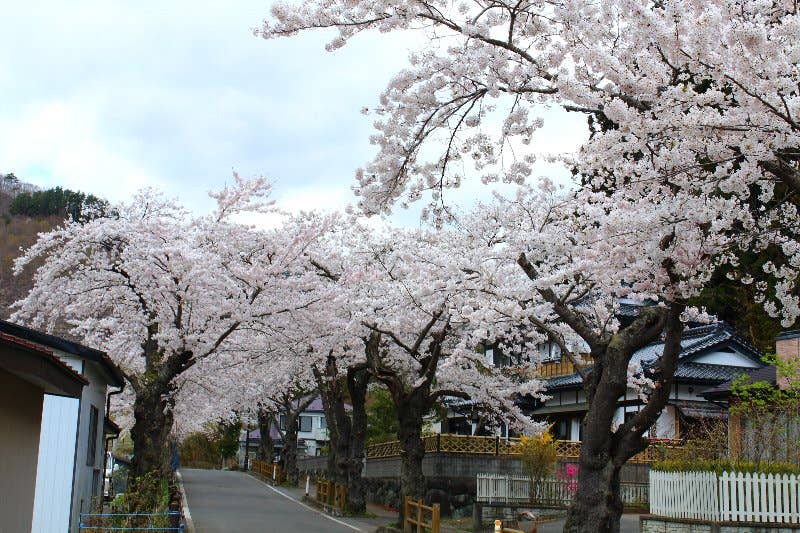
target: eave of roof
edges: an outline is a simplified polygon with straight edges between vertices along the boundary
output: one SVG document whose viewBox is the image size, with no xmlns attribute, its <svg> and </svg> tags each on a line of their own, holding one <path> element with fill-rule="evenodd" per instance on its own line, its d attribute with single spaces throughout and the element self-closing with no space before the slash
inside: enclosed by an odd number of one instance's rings
<svg viewBox="0 0 800 533">
<path fill-rule="evenodd" d="M 111 385 L 120 388 L 124 387 L 125 383 L 124 377 L 119 369 L 105 352 L 81 344 L 73 341 L 39 331 L 4 320 L 0 320 L 0 332 L 9 334 L 19 338 L 51 348 L 56 349 L 98 363 L 112 380 Z"/>
<path fill-rule="evenodd" d="M 744 369 L 738 375 L 747 375 L 748 377 L 745 383 L 765 382 L 774 386 L 777 382 L 777 374 L 776 367 L 772 366 L 767 366 L 757 369 Z M 733 378 L 714 387 L 706 390 L 701 393 L 703 397 L 709 400 L 724 400 L 730 397 L 732 384 L 740 376 L 734 376 Z"/>
<path fill-rule="evenodd" d="M 787 330 L 789 331 L 784 331 L 779 334 L 775 339 L 777 341 L 782 340 L 786 340 L 800 337 L 800 330 Z"/>
<path fill-rule="evenodd" d="M 46 393 L 62 395 L 73 397 L 80 397 L 82 388 L 90 383 L 85 378 L 63 362 L 50 351 L 37 344 L 9 334 L 0 332 L 0 346 L 5 347 L 4 357 L 0 358 L 0 367 L 26 381 L 40 388 Z"/>
</svg>

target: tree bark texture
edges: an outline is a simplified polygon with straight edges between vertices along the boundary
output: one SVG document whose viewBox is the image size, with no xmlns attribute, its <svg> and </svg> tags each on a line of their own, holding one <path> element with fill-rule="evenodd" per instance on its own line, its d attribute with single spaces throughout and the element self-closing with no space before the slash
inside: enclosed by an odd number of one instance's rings
<svg viewBox="0 0 800 533">
<path fill-rule="evenodd" d="M 346 484 L 348 489 L 347 510 L 352 513 L 361 513 L 366 509 L 365 484 L 362 477 L 367 421 L 365 402 L 370 376 L 365 367 L 349 368 L 345 377 L 339 375 L 335 358 L 330 357 L 326 363 L 325 374 L 317 373 L 317 380 L 319 384 L 328 423 L 330 442 L 330 449 L 328 461 L 329 478 L 337 483 Z M 352 406 L 350 414 L 345 407 L 348 398 Z"/>
<path fill-rule="evenodd" d="M 297 449 L 298 427 L 300 414 L 306 409 L 313 399 L 313 397 L 304 397 L 295 393 L 294 395 L 286 395 L 282 403 L 282 407 L 285 423 L 285 427 L 281 431 L 283 442 L 283 447 L 281 453 L 283 464 L 283 471 L 284 479 L 293 485 L 297 485 L 299 477 L 299 473 L 297 465 Z"/>
<path fill-rule="evenodd" d="M 578 475 L 578 488 L 567 515 L 564 531 L 571 533 L 618 532 L 623 508 L 620 492 L 620 472 L 623 465 L 636 454 L 646 449 L 649 443 L 644 435 L 657 419 L 668 399 L 680 350 L 680 338 L 684 327 L 679 319 L 684 306 L 674 304 L 667 310 L 645 309 L 633 323 L 594 347 L 591 355 L 595 365 L 586 377 L 585 386 L 589 408 L 583 422 L 583 436 Z M 662 334 L 665 342 L 663 355 L 652 371 L 657 386 L 649 395 L 646 403 L 632 418 L 614 429 L 613 422 L 619 398 L 627 392 L 627 369 L 632 356 L 640 348 L 659 338 Z"/>
<path fill-rule="evenodd" d="M 263 409 L 259 409 L 257 417 L 260 434 L 259 448 L 257 453 L 259 460 L 272 463 L 274 452 L 274 442 L 271 436 L 270 430 L 275 421 L 274 414 Z"/>
</svg>

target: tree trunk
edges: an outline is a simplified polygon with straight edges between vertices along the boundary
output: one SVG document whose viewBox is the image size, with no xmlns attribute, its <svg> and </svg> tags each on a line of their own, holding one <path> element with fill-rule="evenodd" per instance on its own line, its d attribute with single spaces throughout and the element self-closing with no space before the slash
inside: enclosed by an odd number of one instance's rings
<svg viewBox="0 0 800 533">
<path fill-rule="evenodd" d="M 134 424 L 130 432 L 134 449 L 127 491 L 132 497 L 127 500 L 127 512 L 150 512 L 157 507 L 160 497 L 160 480 L 169 479 L 171 471 L 170 467 L 169 438 L 173 422 L 172 404 L 168 399 L 168 386 L 161 383 L 150 383 L 147 388 L 137 389 L 134 404 Z"/>
<path fill-rule="evenodd" d="M 657 419 L 667 402 L 680 350 L 680 340 L 683 328 L 680 318 L 684 306 L 672 303 L 667 314 L 657 310 L 643 311 L 631 325 L 621 330 L 606 343 L 595 348 L 591 355 L 595 365 L 585 378 L 585 386 L 589 408 L 583 420 L 583 435 L 578 476 L 578 488 L 569 510 L 563 531 L 569 533 L 618 532 L 623 508 L 620 492 L 620 472 L 623 465 L 636 454 L 646 449 L 649 443 L 644 435 Z M 616 428 L 612 426 L 619 399 L 628 390 L 628 366 L 632 356 L 640 348 L 658 337 L 664 332 L 664 351 L 656 366 L 650 370 L 657 385 L 649 394 L 646 402 L 633 417 Z"/>
<path fill-rule="evenodd" d="M 163 384 L 156 383 L 137 391 L 134 403 L 134 424 L 131 430 L 131 435 L 134 451 L 130 474 L 131 481 L 151 473 L 159 476 L 169 474 L 169 451 L 168 440 L 173 420 L 172 407 L 167 398 L 168 387 Z"/>
<path fill-rule="evenodd" d="M 299 476 L 299 472 L 297 466 L 297 435 L 298 431 L 297 427 L 298 417 L 292 413 L 287 413 L 286 418 L 286 428 L 283 435 L 283 447 L 281 453 L 283 464 L 283 471 L 284 479 L 293 485 L 297 485 Z"/>
<path fill-rule="evenodd" d="M 564 532 L 602 532 L 615 533 L 619 532 L 621 515 L 623 510 L 623 505 L 620 495 L 620 467 L 615 465 L 610 461 L 593 461 L 582 456 L 578 476 L 578 489 L 573 502 L 570 507 L 567 522 L 564 528 Z"/>
<path fill-rule="evenodd" d="M 273 463 L 274 443 L 270 433 L 271 427 L 274 422 L 274 418 L 272 414 L 264 410 L 258 410 L 258 425 L 260 433 L 260 438 L 258 452 L 258 456 L 259 460 Z"/>
<path fill-rule="evenodd" d="M 330 357 L 326 365 L 324 377 L 317 372 L 317 378 L 328 423 L 330 446 L 328 465 L 330 479 L 337 483 L 346 484 L 348 489 L 347 510 L 352 513 L 363 513 L 366 508 L 365 486 L 362 475 L 367 425 L 367 418 L 365 404 L 370 375 L 365 368 L 348 370 L 346 380 L 347 394 L 352 406 L 352 412 L 348 414 L 345 408 L 346 398 L 338 372 L 335 359 Z"/>
<path fill-rule="evenodd" d="M 370 376 L 366 370 L 348 372 L 347 382 L 352 406 L 352 416 L 351 421 L 349 455 L 347 463 L 347 475 L 348 491 L 347 510 L 353 513 L 360 513 L 366 511 L 366 486 L 362 476 L 365 453 L 365 443 L 367 430 L 366 397 Z"/>
<path fill-rule="evenodd" d="M 424 444 L 421 437 L 422 433 L 423 417 L 427 410 L 412 401 L 408 401 L 403 404 L 397 406 L 399 428 L 398 433 L 401 449 L 401 471 L 400 512 L 401 524 L 403 519 L 403 502 L 406 496 L 416 500 L 423 499 L 425 495 L 425 479 L 423 474 L 422 465 L 424 454 Z"/>
</svg>

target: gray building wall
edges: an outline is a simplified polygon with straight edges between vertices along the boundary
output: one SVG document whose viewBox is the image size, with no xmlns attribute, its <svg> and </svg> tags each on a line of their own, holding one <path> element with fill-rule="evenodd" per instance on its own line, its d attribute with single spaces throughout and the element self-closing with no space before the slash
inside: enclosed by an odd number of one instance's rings
<svg viewBox="0 0 800 533">
<path fill-rule="evenodd" d="M 0 533 L 17 533 L 30 531 L 32 520 L 43 397 L 44 391 L 0 369 Z"/>
<path fill-rule="evenodd" d="M 75 472 L 70 530 L 74 533 L 78 531 L 80 513 L 93 512 L 93 499 L 101 496 L 102 492 L 104 453 L 103 428 L 107 385 L 106 378 L 98 370 L 95 363 L 84 361 L 84 368 L 82 373 L 91 383 L 84 388 L 80 404 L 80 416 L 77 437 L 75 463 Z M 94 460 L 91 464 L 87 461 L 89 453 L 90 444 L 91 406 L 97 408 L 98 424 L 94 439 L 95 449 Z M 99 476 L 99 486 L 94 485 L 95 476 Z"/>
</svg>

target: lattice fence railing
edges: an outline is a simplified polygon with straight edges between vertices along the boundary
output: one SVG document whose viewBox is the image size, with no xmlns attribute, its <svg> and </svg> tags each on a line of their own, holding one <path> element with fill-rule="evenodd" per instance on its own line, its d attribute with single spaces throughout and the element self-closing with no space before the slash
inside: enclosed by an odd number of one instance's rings
<svg viewBox="0 0 800 533">
<path fill-rule="evenodd" d="M 518 455 L 520 439 L 489 436 L 475 436 L 439 434 L 423 437 L 424 448 L 426 453 L 437 453 L 504 456 L 509 455 Z M 635 463 L 651 463 L 664 458 L 664 449 L 672 449 L 679 448 L 679 443 L 662 443 L 652 445 L 629 461 Z M 373 458 L 400 457 L 401 448 L 399 441 L 389 441 L 383 443 L 373 444 L 367 447 L 367 458 Z M 577 460 L 580 455 L 581 442 L 577 441 L 556 440 L 558 458 L 569 460 Z"/>
</svg>

